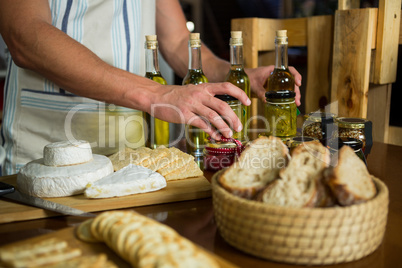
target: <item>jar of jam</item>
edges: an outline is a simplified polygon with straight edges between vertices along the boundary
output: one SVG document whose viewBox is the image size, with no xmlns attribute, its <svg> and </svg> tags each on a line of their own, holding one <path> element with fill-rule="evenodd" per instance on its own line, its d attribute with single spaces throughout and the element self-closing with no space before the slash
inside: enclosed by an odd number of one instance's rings
<svg viewBox="0 0 402 268">
<path fill-rule="evenodd" d="M 265 113 L 265 117 L 268 123 L 267 136 L 272 135 L 284 139 L 295 136 L 297 132 L 296 120 L 297 116 L 297 108 L 295 102 L 295 92 L 286 90 L 287 91 L 269 91 L 265 93 L 266 100 Z"/>
<path fill-rule="evenodd" d="M 345 137 L 340 138 L 331 140 L 328 147 L 331 153 L 332 157 L 332 161 L 336 161 L 337 159 L 337 152 L 344 146 L 348 146 L 352 148 L 357 156 L 367 165 L 366 159 L 362 149 L 363 145 L 363 143 L 360 139 Z"/>
<path fill-rule="evenodd" d="M 362 149 L 366 157 L 370 152 L 372 145 L 372 122 L 366 119 L 360 118 L 354 118 L 340 117 L 336 119 L 336 123 L 338 127 L 338 137 L 343 138 L 353 138 L 362 141 Z"/>
<path fill-rule="evenodd" d="M 233 164 L 240 155 L 244 148 L 241 142 L 235 139 L 231 138 L 223 138 L 219 141 L 216 141 L 210 138 L 204 150 L 204 158 L 203 162 L 204 166 L 204 169 L 209 170 L 215 171 L 220 170 Z"/>
<path fill-rule="evenodd" d="M 233 130 L 233 138 L 239 140 L 244 141 L 245 139 L 244 131 L 246 122 L 245 121 L 245 110 L 244 110 L 241 102 L 237 99 L 229 95 L 225 94 L 226 95 L 215 95 L 215 97 L 227 103 L 237 116 L 240 120 L 243 125 L 243 129 L 239 132 L 234 132 Z M 228 126 L 232 126 L 231 122 L 227 122 L 224 117 L 222 118 L 230 125 Z"/>
<path fill-rule="evenodd" d="M 336 115 L 332 113 L 314 112 L 308 114 L 304 116 L 304 121 L 302 130 L 303 136 L 310 137 L 320 140 L 321 142 L 329 140 L 334 137 L 336 132 L 334 128 L 334 123 Z"/>
</svg>

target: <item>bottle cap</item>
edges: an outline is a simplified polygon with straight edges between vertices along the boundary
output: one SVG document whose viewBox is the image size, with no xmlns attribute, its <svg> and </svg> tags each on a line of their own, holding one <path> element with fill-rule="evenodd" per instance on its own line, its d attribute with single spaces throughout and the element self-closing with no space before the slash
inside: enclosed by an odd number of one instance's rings
<svg viewBox="0 0 402 268">
<path fill-rule="evenodd" d="M 242 31 L 231 31 L 231 34 L 230 45 L 235 46 L 242 46 L 243 44 Z"/>
<path fill-rule="evenodd" d="M 145 46 L 146 49 L 157 49 L 158 46 L 157 35 L 146 35 L 145 38 L 146 39 Z"/>
<path fill-rule="evenodd" d="M 288 44 L 287 31 L 288 30 L 277 30 L 276 33 L 275 43 L 280 44 Z"/>
<path fill-rule="evenodd" d="M 146 35 L 145 38 L 146 36 L 146 41 L 157 41 L 157 35 Z"/>
<path fill-rule="evenodd" d="M 287 37 L 287 30 L 277 30 L 276 32 L 276 36 L 279 37 Z"/>
<path fill-rule="evenodd" d="M 190 33 L 189 43 L 190 47 L 201 47 L 200 33 Z"/>
</svg>

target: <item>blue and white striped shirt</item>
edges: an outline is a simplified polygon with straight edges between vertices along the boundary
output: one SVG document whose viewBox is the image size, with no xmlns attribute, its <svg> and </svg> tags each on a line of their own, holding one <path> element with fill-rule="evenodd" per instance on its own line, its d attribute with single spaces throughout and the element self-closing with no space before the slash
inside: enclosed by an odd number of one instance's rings
<svg viewBox="0 0 402 268">
<path fill-rule="evenodd" d="M 57 141 L 70 139 L 85 140 L 90 141 L 94 153 L 105 154 L 110 154 L 126 146 L 133 147 L 143 146 L 144 140 L 142 112 L 104 103 L 78 96 L 64 90 L 54 83 L 34 72 L 17 67 L 10 57 L 5 84 L 3 118 L 1 133 L 2 144 L 6 151 L 6 160 L 3 166 L 3 174 L 14 174 L 29 161 L 43 157 L 43 148 L 46 144 Z M 144 42 L 146 34 L 155 34 L 155 0 L 48 0 L 52 16 L 52 24 L 59 29 L 91 50 L 107 63 L 124 70 L 143 76 L 145 72 Z"/>
</svg>

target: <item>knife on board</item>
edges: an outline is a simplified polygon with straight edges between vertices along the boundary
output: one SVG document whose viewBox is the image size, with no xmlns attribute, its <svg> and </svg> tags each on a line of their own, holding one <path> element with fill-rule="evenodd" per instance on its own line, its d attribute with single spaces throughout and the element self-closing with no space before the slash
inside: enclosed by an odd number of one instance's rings
<svg viewBox="0 0 402 268">
<path fill-rule="evenodd" d="M 19 192 L 14 186 L 0 181 L 0 197 L 10 199 L 14 201 L 36 207 L 52 211 L 57 212 L 64 215 L 78 216 L 85 217 L 95 217 L 96 215 L 92 213 L 87 212 L 67 206 L 57 203 L 42 199 L 42 198 L 32 196 Z"/>
</svg>

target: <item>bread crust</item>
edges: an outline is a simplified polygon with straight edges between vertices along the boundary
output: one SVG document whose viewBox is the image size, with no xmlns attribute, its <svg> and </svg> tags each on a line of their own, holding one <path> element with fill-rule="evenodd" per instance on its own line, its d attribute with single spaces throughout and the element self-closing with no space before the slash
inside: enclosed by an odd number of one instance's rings
<svg viewBox="0 0 402 268">
<path fill-rule="evenodd" d="M 278 177 L 279 168 L 274 168 L 272 167 L 278 165 L 278 162 L 282 161 L 284 167 L 287 163 L 288 155 L 288 149 L 279 138 L 273 137 L 266 137 L 262 136 L 250 143 L 243 152 L 237 161 L 233 165 L 226 169 L 218 179 L 218 183 L 229 192 L 237 196 L 248 199 L 252 199 L 272 181 Z M 277 149 L 275 156 L 270 157 L 266 155 L 258 155 L 270 149 L 267 148 L 273 149 L 271 150 Z M 252 168 L 253 164 L 252 162 L 255 156 L 260 157 L 260 161 L 256 168 Z M 270 164 L 270 168 L 264 168 L 265 164 Z M 234 184 L 240 184 L 243 182 L 245 183 L 239 186 Z M 267 157 L 265 163 L 263 157 Z"/>
<path fill-rule="evenodd" d="M 325 174 L 325 179 L 332 192 L 335 197 L 338 204 L 342 206 L 347 206 L 362 203 L 367 201 L 376 196 L 377 190 L 372 178 L 368 171 L 366 166 L 349 146 L 343 146 L 339 152 L 339 156 L 338 165 L 332 169 L 328 169 Z M 353 163 L 353 169 L 358 170 L 360 176 L 354 176 L 355 173 L 350 170 L 348 164 Z M 357 190 L 354 184 L 358 184 L 360 186 Z M 364 187 L 364 190 L 360 189 Z"/>
</svg>

